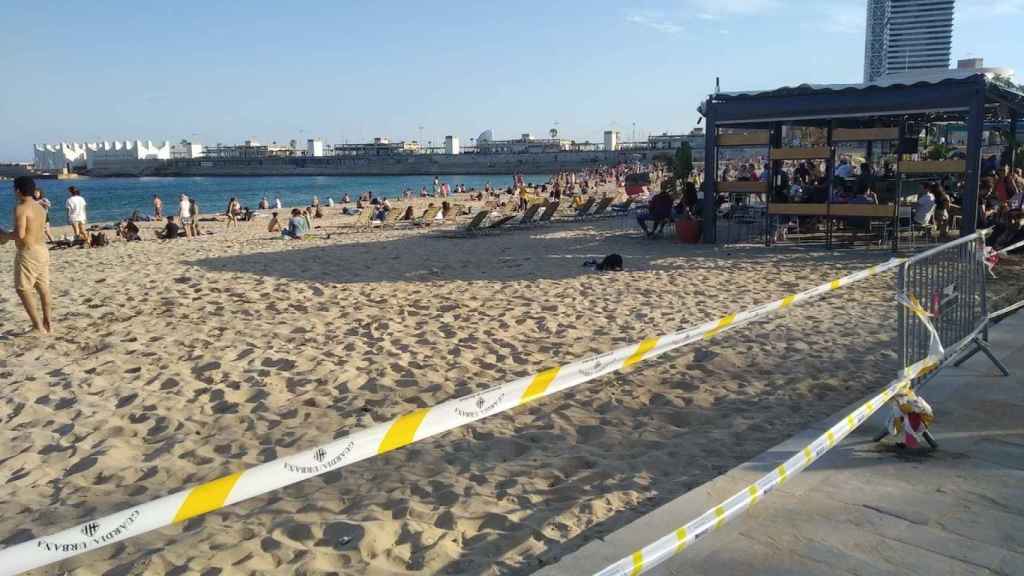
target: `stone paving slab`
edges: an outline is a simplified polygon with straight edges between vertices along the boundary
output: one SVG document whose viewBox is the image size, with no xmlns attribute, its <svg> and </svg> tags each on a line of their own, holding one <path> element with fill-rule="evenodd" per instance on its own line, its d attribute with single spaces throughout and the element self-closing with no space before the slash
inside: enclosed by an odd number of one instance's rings
<svg viewBox="0 0 1024 576">
<path fill-rule="evenodd" d="M 766 574 L 771 575 L 899 575 L 1024 574 L 1024 314 L 1018 314 L 993 327 L 989 336 L 993 349 L 1011 370 L 1011 377 L 1002 377 L 984 355 L 978 354 L 960 368 L 947 368 L 929 383 L 922 393 L 936 411 L 935 435 L 941 449 L 931 453 L 907 453 L 871 440 L 882 424 L 878 414 L 814 465 L 776 490 L 739 519 L 705 537 L 652 573 L 666 575 Z M 682 525 L 757 479 L 847 413 L 848 409 L 716 479 L 680 497 L 602 539 L 594 541 L 536 574 L 545 576 L 591 574 Z"/>
</svg>

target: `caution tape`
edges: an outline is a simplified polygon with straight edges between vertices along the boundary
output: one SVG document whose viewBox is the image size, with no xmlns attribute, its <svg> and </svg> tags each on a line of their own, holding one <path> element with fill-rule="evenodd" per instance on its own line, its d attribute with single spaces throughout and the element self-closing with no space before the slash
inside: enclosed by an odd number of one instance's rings
<svg viewBox="0 0 1024 576">
<path fill-rule="evenodd" d="M 576 386 L 694 342 L 709 339 L 772 313 L 893 269 L 905 263 L 907 259 L 893 259 L 886 262 L 787 297 L 715 320 L 687 330 L 649 339 L 580 361 L 551 369 L 476 393 L 417 410 L 319 446 L 242 471 L 45 536 L 0 550 L 0 574 L 15 574 L 65 559 L 246 500 L 399 448 Z"/>
<path fill-rule="evenodd" d="M 824 433 L 773 470 L 720 504 L 708 510 L 696 519 L 598 572 L 596 576 L 639 576 L 684 550 L 695 542 L 741 514 L 788 479 L 802 471 L 839 443 L 862 423 L 913 381 L 938 365 L 939 358 L 928 357 L 905 370 L 903 374 L 892 382 L 881 392 L 863 404 Z"/>
<path fill-rule="evenodd" d="M 694 520 L 602 570 L 595 576 L 639 576 L 684 550 L 690 545 L 740 515 L 777 487 L 809 466 L 838 444 L 892 398 L 911 386 L 914 380 L 937 368 L 941 363 L 944 353 L 937 331 L 930 320 L 930 315 L 913 296 L 899 295 L 898 300 L 914 312 L 932 335 L 929 356 L 906 368 L 878 394 L 841 419 L 824 433 L 773 470 L 720 504 L 710 509 Z"/>
<path fill-rule="evenodd" d="M 1024 247 L 1024 241 L 1020 241 L 1009 246 L 1002 248 L 995 253 L 1000 256 L 1005 255 L 1014 250 Z"/>
</svg>

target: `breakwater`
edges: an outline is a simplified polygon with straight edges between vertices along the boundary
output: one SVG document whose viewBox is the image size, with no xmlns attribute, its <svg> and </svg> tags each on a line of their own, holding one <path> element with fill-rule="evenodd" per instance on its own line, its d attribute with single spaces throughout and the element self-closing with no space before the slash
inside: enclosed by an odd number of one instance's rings
<svg viewBox="0 0 1024 576">
<path fill-rule="evenodd" d="M 91 176 L 379 176 L 448 175 L 498 175 L 520 173 L 555 173 L 565 170 L 578 170 L 638 161 L 648 162 L 660 155 L 671 155 L 673 150 L 654 150 L 628 151 L 614 151 L 445 155 L 441 154 L 394 154 L 375 156 L 276 157 L 250 158 L 207 158 L 164 160 L 130 160 L 97 162 L 89 172 Z"/>
</svg>

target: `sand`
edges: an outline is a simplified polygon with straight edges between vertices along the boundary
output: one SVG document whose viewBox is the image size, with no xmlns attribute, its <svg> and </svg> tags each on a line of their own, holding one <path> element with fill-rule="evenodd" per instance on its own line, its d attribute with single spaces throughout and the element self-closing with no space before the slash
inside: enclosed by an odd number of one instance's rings
<svg viewBox="0 0 1024 576">
<path fill-rule="evenodd" d="M 217 234 L 194 241 L 116 243 L 103 249 L 52 251 L 57 334 L 50 338 L 24 336 L 28 323 L 12 290 L 10 245 L 0 248 L 0 543 L 20 542 L 311 446 L 399 414 L 650 336 L 691 326 L 885 260 L 887 251 L 822 252 L 811 248 L 714 248 L 643 239 L 628 220 L 566 223 L 470 239 L 441 238 L 432 230 L 374 231 L 295 241 L 273 239 L 261 221 L 226 231 L 223 224 L 205 225 Z M 66 561 L 40 573 L 152 574 L 527 574 L 742 462 L 888 381 L 896 369 L 893 278 L 884 275 L 809 305 L 504 414 L 253 500 Z M 626 272 L 597 274 L 580 266 L 584 260 L 614 252 L 624 255 Z M 347 220 L 333 215 L 317 224 L 338 226 Z"/>
</svg>

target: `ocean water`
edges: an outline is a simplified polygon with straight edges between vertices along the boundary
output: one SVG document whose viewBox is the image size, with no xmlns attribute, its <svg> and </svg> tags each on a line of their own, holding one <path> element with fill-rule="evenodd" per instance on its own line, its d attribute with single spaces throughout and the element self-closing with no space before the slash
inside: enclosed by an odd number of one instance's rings
<svg viewBox="0 0 1024 576">
<path fill-rule="evenodd" d="M 346 192 L 355 200 L 361 193 L 372 191 L 375 196 L 398 198 L 407 187 L 417 194 L 422 187 L 432 190 L 433 176 L 298 176 L 294 177 L 179 177 L 157 178 L 106 178 L 67 180 L 36 180 L 37 185 L 51 201 L 53 206 L 50 213 L 51 224 L 57 226 L 67 224 L 64 205 L 68 196 L 66 190 L 71 185 L 78 187 L 86 200 L 89 223 L 111 222 L 128 217 L 136 209 L 151 216 L 153 195 L 159 195 L 164 204 L 164 213 L 176 214 L 180 194 L 184 193 L 196 198 L 202 213 L 218 213 L 224 211 L 230 198 L 237 197 L 242 206 L 256 210 L 262 197 L 266 196 L 273 206 L 275 197 L 280 197 L 284 206 L 301 206 L 310 204 L 315 194 L 324 205 L 331 196 L 337 203 Z M 513 175 L 461 176 L 440 176 L 441 181 L 453 188 L 460 184 L 468 188 L 481 189 L 487 184 L 501 189 L 513 184 Z M 2 181 L 0 185 L 0 225 L 10 230 L 15 199 L 12 181 Z M 525 181 L 539 184 L 548 181 L 549 175 L 524 175 Z"/>
</svg>

